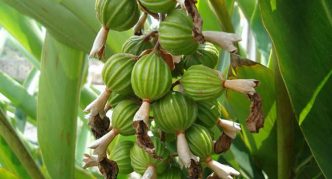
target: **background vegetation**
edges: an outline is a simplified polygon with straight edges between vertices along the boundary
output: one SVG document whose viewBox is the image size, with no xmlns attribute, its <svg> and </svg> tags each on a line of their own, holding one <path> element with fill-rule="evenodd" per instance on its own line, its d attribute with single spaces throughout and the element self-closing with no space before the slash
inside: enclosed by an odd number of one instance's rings
<svg viewBox="0 0 332 179">
<path fill-rule="evenodd" d="M 239 45 L 242 59 L 236 58 L 226 52 L 220 51 L 220 70 L 235 78 L 254 78 L 262 81 L 258 91 L 262 96 L 264 105 L 264 113 L 266 117 L 265 126 L 258 134 L 250 134 L 245 128 L 233 144 L 230 151 L 218 158 L 241 171 L 241 178 L 332 178 L 332 159 L 331 154 L 332 140 L 332 102 L 331 98 L 332 80 L 332 0 L 294 0 L 290 1 L 280 0 L 200 0 L 197 5 L 204 21 L 204 30 L 220 30 L 242 34 L 243 38 Z M 95 98 L 99 91 L 85 81 L 88 67 L 87 56 L 95 36 L 100 26 L 96 19 L 93 0 L 0 0 L 0 25 L 9 33 L 0 33 L 0 44 L 4 43 L 18 50 L 31 65 L 32 69 L 24 81 L 18 81 L 0 71 L 0 178 L 93 178 L 100 177 L 94 170 L 81 170 L 83 154 L 91 137 L 82 109 Z M 243 125 L 249 109 L 244 96 L 229 92 L 220 98 L 226 117 L 240 121 Z M 120 51 L 122 43 L 134 33 L 130 31 L 119 33 L 111 30 L 108 40 L 107 56 Z M 27 126 L 35 126 L 38 131 L 38 143 L 25 136 Z M 221 66 L 230 66 L 230 68 L 221 68 Z"/>
</svg>

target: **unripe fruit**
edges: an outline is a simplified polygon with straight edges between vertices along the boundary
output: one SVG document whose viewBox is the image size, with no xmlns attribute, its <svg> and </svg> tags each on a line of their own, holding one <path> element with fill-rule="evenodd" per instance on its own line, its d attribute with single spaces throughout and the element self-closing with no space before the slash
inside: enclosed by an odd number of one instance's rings
<svg viewBox="0 0 332 179">
<path fill-rule="evenodd" d="M 114 30 L 121 31 L 127 30 L 134 26 L 137 22 L 139 18 L 140 11 L 139 10 L 136 1 L 132 0 L 97 0 L 95 6 L 98 20 L 107 28 Z"/>
<path fill-rule="evenodd" d="M 136 61 L 136 56 L 135 56 L 131 54 L 123 53 L 119 53 L 110 57 L 105 64 L 102 71 L 102 77 L 105 84 L 108 89 L 115 92 L 120 94 L 127 95 L 132 93 L 131 80 L 131 73 Z"/>
<path fill-rule="evenodd" d="M 124 135 L 126 136 L 135 134 L 135 130 L 132 126 L 132 120 L 135 114 L 139 107 L 139 106 L 135 101 L 129 100 L 124 100 L 119 103 L 114 109 L 112 115 L 112 130 L 110 131 L 102 137 L 93 142 L 90 146 L 90 148 L 94 149 L 94 154 L 97 154 L 99 159 L 101 159 L 106 156 L 106 151 L 108 146 L 118 134 Z"/>
<path fill-rule="evenodd" d="M 222 84 L 222 80 L 217 71 L 203 65 L 194 65 L 189 68 L 184 74 L 180 82 L 183 86 L 184 90 L 184 92 L 197 101 L 210 100 L 211 100 L 215 99 L 221 95 L 224 89 L 223 85 Z"/>
<path fill-rule="evenodd" d="M 211 155 L 213 151 L 213 145 L 212 138 L 209 131 L 204 127 L 197 124 L 193 124 L 186 132 L 186 137 L 188 141 L 190 149 L 193 153 L 193 154 L 198 156 L 203 161 Z"/>
<path fill-rule="evenodd" d="M 136 144 L 132 147 L 132 148 L 130 152 L 131 164 L 134 170 L 135 171 L 140 174 L 144 174 L 149 167 L 152 168 L 154 174 L 157 173 L 162 173 L 166 168 L 167 167 L 166 162 L 165 160 L 159 160 L 154 158 L 148 154 L 145 150 L 141 148 Z"/>
<path fill-rule="evenodd" d="M 131 148 L 133 147 L 134 143 L 130 141 L 121 141 L 117 144 L 116 144 L 112 151 L 110 153 L 110 159 L 116 162 L 118 166 L 120 175 L 121 174 L 128 174 L 132 172 L 133 172 L 133 168 L 131 167 L 130 152 Z"/>
<path fill-rule="evenodd" d="M 143 35 L 141 36 L 133 36 L 131 37 L 123 44 L 122 48 L 122 52 L 127 53 L 128 53 L 139 56 L 143 51 L 149 49 L 153 48 L 153 44 L 151 43 L 150 39 Z"/>
<path fill-rule="evenodd" d="M 176 0 L 139 0 L 142 5 L 150 11 L 154 13 L 166 13 L 173 9 L 175 9 L 174 8 L 176 4 Z"/>
<path fill-rule="evenodd" d="M 168 66 L 161 56 L 156 52 L 152 52 L 148 54 L 141 57 L 135 65 L 132 71 L 131 79 L 132 87 L 136 95 L 142 99 L 151 101 L 156 100 L 160 98 L 166 94 L 169 90 L 171 86 L 172 79 L 170 70 Z"/>
<path fill-rule="evenodd" d="M 174 55 L 188 55 L 193 54 L 197 50 L 198 46 L 198 42 L 194 39 L 192 34 L 193 24 L 192 19 L 187 15 L 185 11 L 177 9 L 171 12 L 165 19 L 165 20 L 160 23 L 159 32 L 159 40 L 161 47 L 169 52 Z"/>
<path fill-rule="evenodd" d="M 176 167 L 172 166 L 174 167 L 172 167 L 168 169 L 162 174 L 158 176 L 158 179 L 183 179 L 187 177 L 184 177 L 182 172 L 180 168 Z"/>
<path fill-rule="evenodd" d="M 174 133 L 184 131 L 194 122 L 197 116 L 197 106 L 195 102 L 189 98 L 178 92 L 171 92 L 161 99 L 152 104 L 152 109 L 154 114 L 154 118 L 156 123 L 164 132 L 169 133 Z"/>
<path fill-rule="evenodd" d="M 186 131 L 186 135 L 189 145 L 190 149 L 195 155 L 199 156 L 202 162 L 206 162 L 204 163 L 217 174 L 219 178 L 232 178 L 233 175 L 239 175 L 240 173 L 231 167 L 221 164 L 218 162 L 211 159 L 210 155 L 212 154 L 213 150 L 213 146 L 212 137 L 211 137 L 209 132 L 205 127 L 195 124 L 194 124 Z"/>
<path fill-rule="evenodd" d="M 184 56 L 181 62 L 182 63 L 184 64 L 185 70 L 193 65 L 197 65 L 201 64 L 208 67 L 213 68 L 216 66 L 219 59 L 219 53 L 217 49 L 213 44 L 207 42 L 203 44 L 200 44 L 196 52 L 191 55 L 188 55 Z"/>
<path fill-rule="evenodd" d="M 211 128 L 216 125 L 218 118 L 219 120 L 220 112 L 218 108 L 218 104 L 216 100 L 212 100 L 214 101 L 201 101 L 197 103 L 198 107 L 198 120 L 197 122 L 203 126 L 209 128 Z"/>
</svg>

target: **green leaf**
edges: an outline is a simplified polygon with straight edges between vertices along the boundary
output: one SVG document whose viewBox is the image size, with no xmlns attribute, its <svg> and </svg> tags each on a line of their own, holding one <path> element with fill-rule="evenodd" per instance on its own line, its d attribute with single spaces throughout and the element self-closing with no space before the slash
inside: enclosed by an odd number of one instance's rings
<svg viewBox="0 0 332 179">
<path fill-rule="evenodd" d="M 38 26 L 34 20 L 19 13 L 17 11 L 6 4 L 4 2 L 0 1 L 0 25 L 4 27 L 7 31 L 17 39 L 26 50 L 31 52 L 31 53 L 36 59 L 40 59 L 42 39 L 41 30 Z"/>
<path fill-rule="evenodd" d="M 240 59 L 234 56 L 232 58 L 232 75 L 228 78 L 249 79 L 256 79 L 260 81 L 260 85 L 256 89 L 258 93 L 261 96 L 263 104 L 263 111 L 265 118 L 264 128 L 261 129 L 258 134 L 251 134 L 246 128 L 245 121 L 249 114 L 250 104 L 248 97 L 242 94 L 228 90 L 226 93 L 226 97 L 227 101 L 223 102 L 229 104 L 228 109 L 233 119 L 238 120 L 243 124 L 242 129 L 243 139 L 252 154 L 257 164 L 265 170 L 269 177 L 273 178 L 277 176 L 277 153 L 270 153 L 277 147 L 276 138 L 276 128 L 275 124 L 276 116 L 275 93 L 274 88 L 274 79 L 272 70 L 262 65 L 246 59 Z"/>
<path fill-rule="evenodd" d="M 23 143 L 20 139 L 13 127 L 11 126 L 1 108 L 0 110 L 0 134 L 4 140 L 18 159 L 22 164 L 27 171 L 30 177 L 33 178 L 39 179 L 43 179 L 44 177 L 31 155 Z"/>
<path fill-rule="evenodd" d="M 77 113 L 81 80 L 84 64 L 84 54 L 77 50 L 67 46 L 57 41 L 49 34 L 47 34 L 43 48 L 38 100 L 37 112 L 38 118 L 37 122 L 38 126 L 38 138 L 44 161 L 45 164 L 49 173 L 52 178 L 74 178 L 75 170 L 75 148 Z"/>
<path fill-rule="evenodd" d="M 5 179 L 17 179 L 19 178 L 12 173 L 2 168 L 0 168 L 0 178 Z"/>
<path fill-rule="evenodd" d="M 101 26 L 98 22 L 95 14 L 94 5 L 94 1 L 84 0 L 85 1 L 73 0 L 56 1 L 46 0 L 29 0 L 25 1 L 17 0 L 0 0 L 5 2 L 20 12 L 35 19 L 47 28 L 50 33 L 58 40 L 63 43 L 84 51 L 87 53 L 89 52 L 95 37 L 98 31 Z M 131 31 L 120 32 L 110 31 L 107 43 L 111 49 L 112 52 L 120 52 L 121 48 L 120 44 L 121 44 L 131 35 Z"/>
<path fill-rule="evenodd" d="M 0 92 L 6 97 L 17 107 L 21 109 L 32 118 L 36 120 L 36 103 L 35 98 L 28 93 L 25 88 L 13 79 L 7 75 L 2 72 L 0 72 L 0 84 L 1 82 L 0 88 Z"/>
<path fill-rule="evenodd" d="M 264 24 L 268 31 L 273 42 L 280 67 L 281 74 L 291 101 L 293 109 L 297 118 L 301 124 L 301 129 L 316 160 L 323 172 L 326 178 L 332 178 L 332 173 L 331 166 L 332 160 L 331 156 L 332 136 L 331 130 L 332 122 L 332 109 L 331 111 L 332 102 L 330 98 L 332 86 L 332 62 L 331 58 L 332 34 L 332 21 L 331 17 L 332 1 L 325 0 L 317 1 L 304 0 L 284 1 L 276 1 L 275 7 L 271 7 L 270 0 L 259 0 L 260 7 Z"/>
</svg>

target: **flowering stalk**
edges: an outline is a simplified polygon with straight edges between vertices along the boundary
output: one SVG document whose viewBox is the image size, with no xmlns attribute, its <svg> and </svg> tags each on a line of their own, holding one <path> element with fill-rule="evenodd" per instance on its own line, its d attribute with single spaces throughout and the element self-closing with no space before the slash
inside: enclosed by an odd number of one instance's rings
<svg viewBox="0 0 332 179">
<path fill-rule="evenodd" d="M 100 59 L 103 57 L 104 53 L 105 46 L 109 30 L 109 29 L 103 26 L 99 31 L 93 43 L 93 45 L 91 50 L 89 56 L 92 57 Z"/>
<path fill-rule="evenodd" d="M 94 141 L 89 147 L 89 148 L 94 149 L 93 154 L 97 155 L 98 157 L 98 161 L 100 161 L 107 157 L 107 151 L 108 145 L 112 142 L 116 135 L 118 135 L 119 131 L 116 129 L 114 128 L 102 137 Z"/>
<path fill-rule="evenodd" d="M 229 52 L 234 53 L 238 50 L 237 49 L 234 45 L 234 43 L 241 41 L 241 37 L 239 35 L 232 33 L 221 32 L 209 31 L 203 31 L 203 36 L 204 36 L 206 41 L 217 44 L 222 48 Z"/>
</svg>

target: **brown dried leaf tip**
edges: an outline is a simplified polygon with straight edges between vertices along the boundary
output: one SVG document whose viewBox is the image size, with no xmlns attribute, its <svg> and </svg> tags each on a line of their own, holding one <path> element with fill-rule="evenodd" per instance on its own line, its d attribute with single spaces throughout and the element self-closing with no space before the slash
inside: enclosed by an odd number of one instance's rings
<svg viewBox="0 0 332 179">
<path fill-rule="evenodd" d="M 200 43 L 204 43 L 205 41 L 204 37 L 202 33 L 202 27 L 203 21 L 197 9 L 196 5 L 195 5 L 197 1 L 195 0 L 185 0 L 184 3 L 185 6 L 187 11 L 190 15 L 192 18 L 194 26 L 193 29 L 193 35 L 196 41 L 198 41 Z"/>
<path fill-rule="evenodd" d="M 155 149 L 153 143 L 151 139 L 148 135 L 148 129 L 149 129 L 145 122 L 142 120 L 140 121 L 134 121 L 133 124 L 134 129 L 135 127 L 136 132 L 136 136 L 137 140 L 136 141 L 138 145 L 139 146 L 143 149 L 150 154 L 155 155 Z"/>
<path fill-rule="evenodd" d="M 90 117 L 89 123 L 88 123 L 90 127 L 92 132 L 96 139 L 97 139 L 103 136 L 109 131 L 110 121 L 108 117 L 106 116 L 102 118 L 101 119 L 100 115 L 96 115 L 95 117 L 91 118 Z"/>
<path fill-rule="evenodd" d="M 262 101 L 260 95 L 256 93 L 252 94 L 248 94 L 248 96 L 251 102 L 250 111 L 250 113 L 246 121 L 247 127 L 248 128 L 250 132 L 254 132 L 258 133 L 260 128 L 262 128 L 264 125 L 264 118 L 262 108 Z"/>
<path fill-rule="evenodd" d="M 106 158 L 105 158 L 101 161 L 100 161 L 98 166 L 99 170 L 103 175 L 105 179 L 116 179 L 118 174 L 119 169 L 117 163 L 114 161 L 110 160 Z"/>
<path fill-rule="evenodd" d="M 217 155 L 218 154 L 228 151 L 232 143 L 233 139 L 224 133 L 222 133 L 222 134 L 214 144 L 214 151 Z"/>
<path fill-rule="evenodd" d="M 189 178 L 190 179 L 202 179 L 203 177 L 202 169 L 200 165 L 199 166 L 199 162 L 194 161 L 196 160 L 191 159 L 191 164 L 188 170 Z"/>
</svg>

